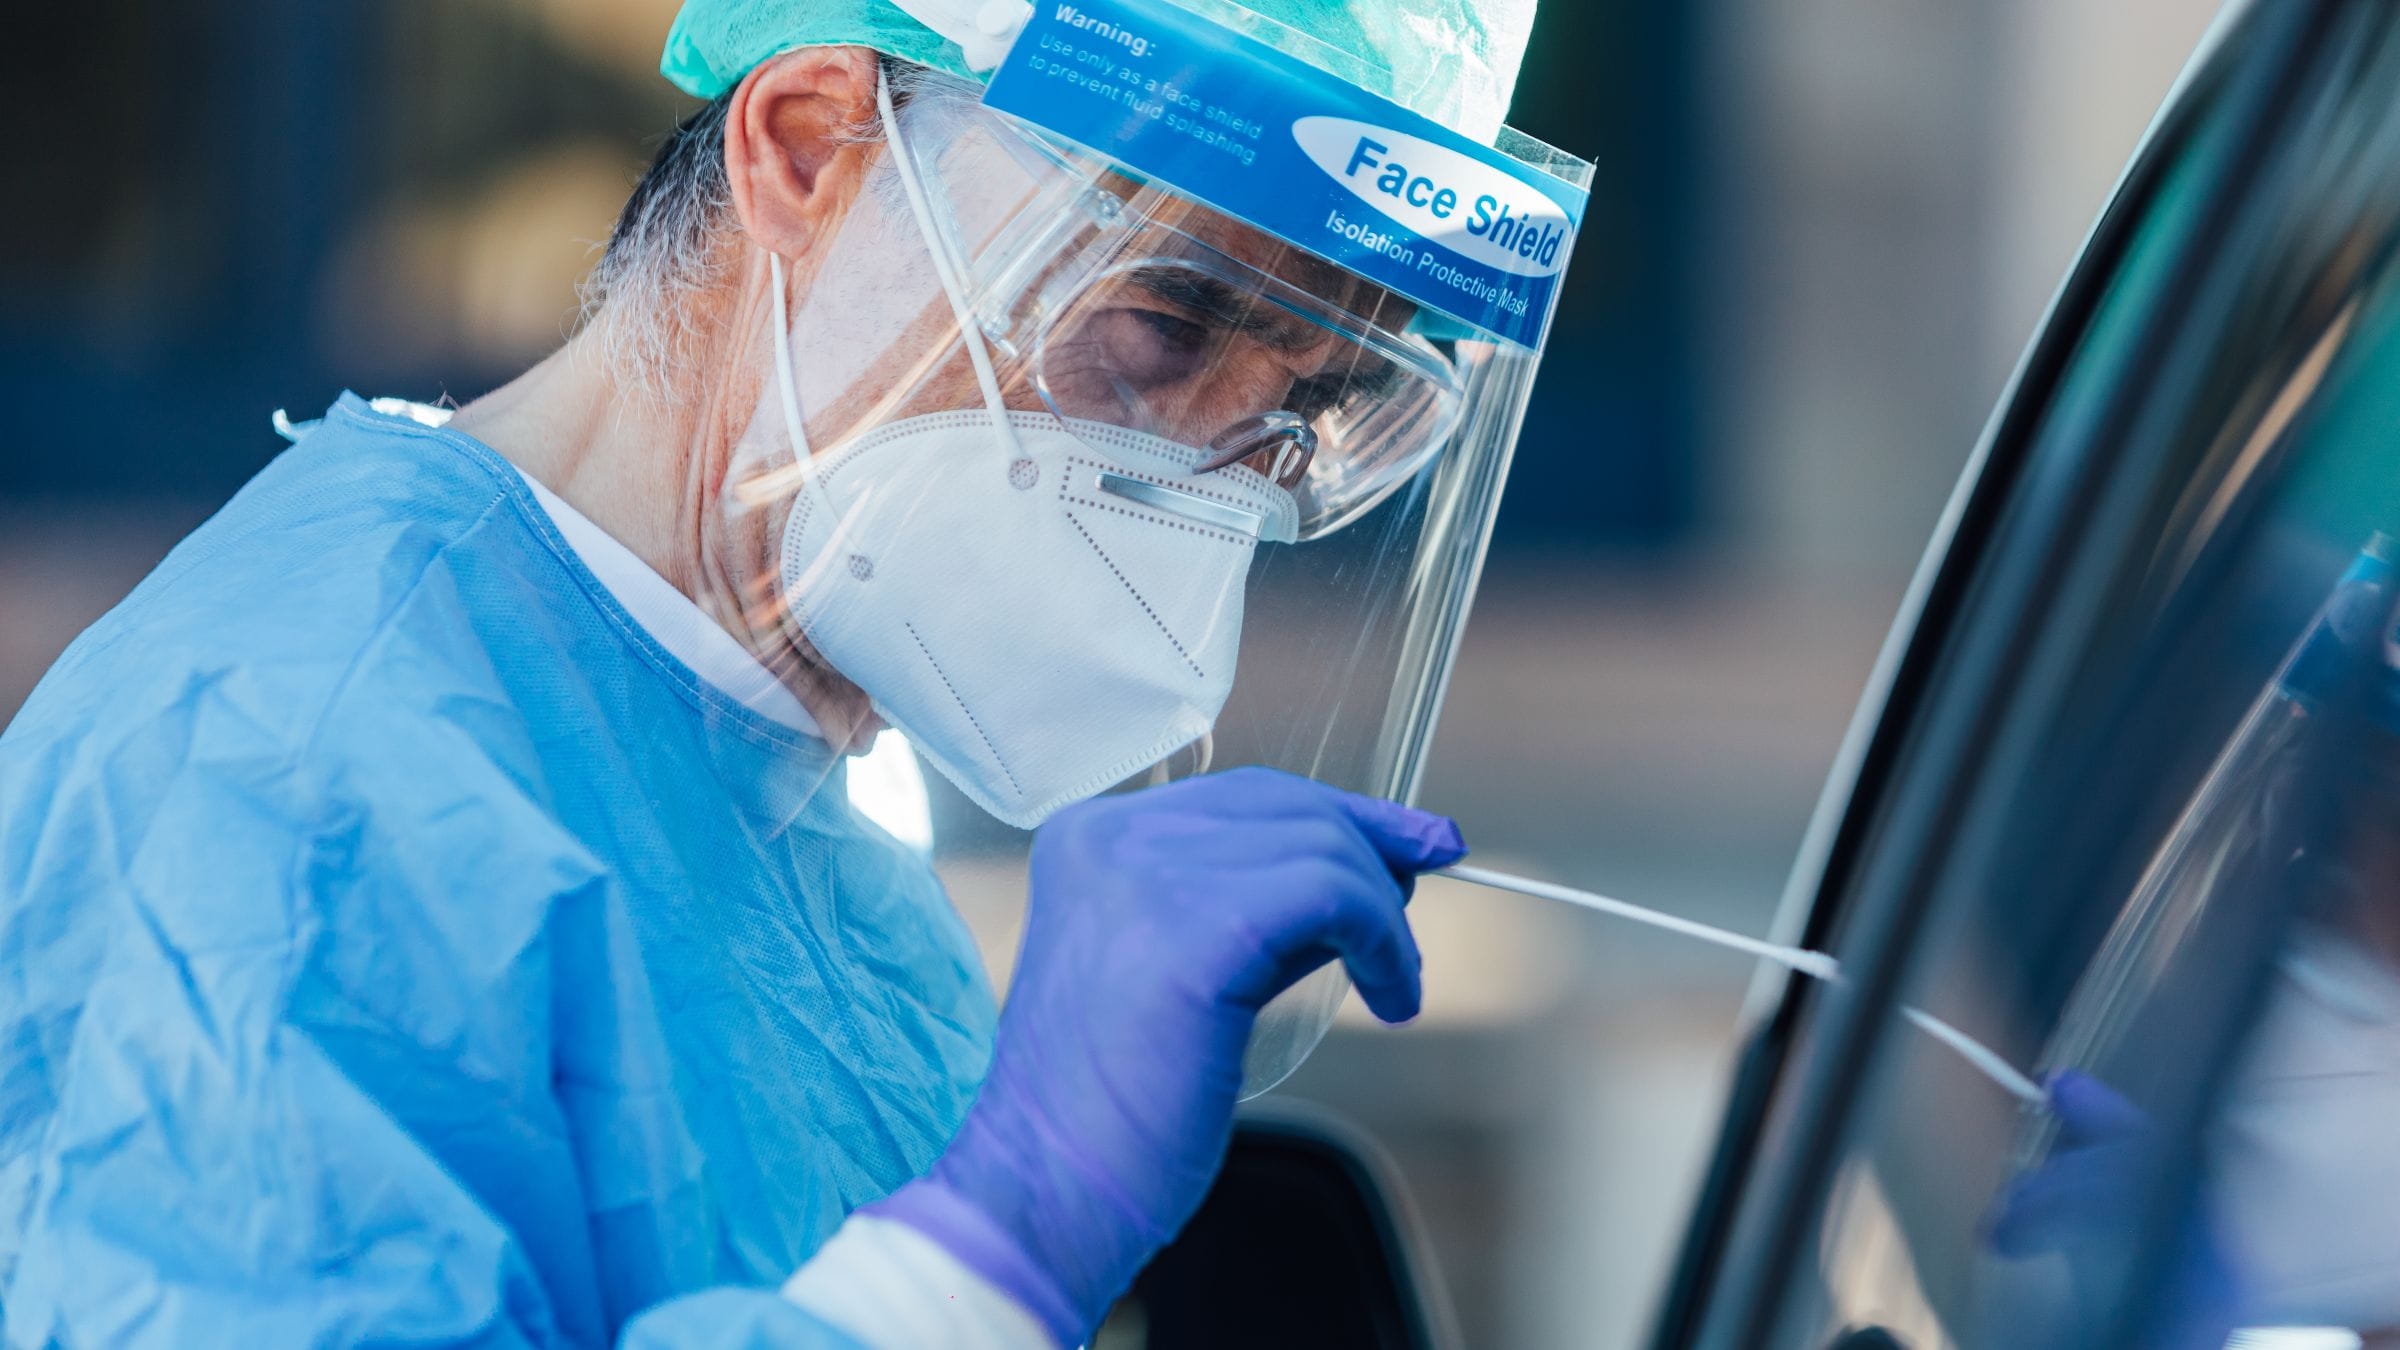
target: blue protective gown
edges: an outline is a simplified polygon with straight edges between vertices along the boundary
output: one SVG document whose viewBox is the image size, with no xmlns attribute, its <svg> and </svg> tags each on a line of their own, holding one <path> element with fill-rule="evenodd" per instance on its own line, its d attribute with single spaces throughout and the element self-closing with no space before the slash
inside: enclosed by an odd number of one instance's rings
<svg viewBox="0 0 2400 1350">
<path fill-rule="evenodd" d="M 849 1345 L 773 1291 L 852 1210 L 926 1169 L 955 1131 L 988 1060 L 994 1001 L 967 935 L 925 864 L 853 812 L 828 752 L 709 688 L 647 636 L 575 557 L 512 468 L 466 437 L 381 415 L 348 396 L 68 650 L 0 740 L 0 1306 L 9 1345 Z"/>
</svg>

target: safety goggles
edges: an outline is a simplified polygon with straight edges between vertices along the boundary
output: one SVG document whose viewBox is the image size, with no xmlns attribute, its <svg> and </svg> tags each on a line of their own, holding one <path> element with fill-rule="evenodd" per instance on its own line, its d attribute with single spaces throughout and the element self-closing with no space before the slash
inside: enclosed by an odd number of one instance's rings
<svg viewBox="0 0 2400 1350">
<path fill-rule="evenodd" d="M 953 239 L 972 273 L 966 280 L 977 322 L 997 361 L 1070 428 L 1122 428 L 1198 449 L 1197 476 L 1241 464 L 1293 494 L 1301 540 L 1323 537 L 1364 515 L 1436 458 L 1459 424 L 1465 400 L 1460 374 L 1441 345 L 1408 331 L 1415 306 L 1345 271 L 1157 186 L 1135 183 L 993 113 L 984 128 L 1027 176 L 1027 199 L 990 235 Z M 943 214 L 962 236 L 974 233 L 954 209 Z"/>
</svg>

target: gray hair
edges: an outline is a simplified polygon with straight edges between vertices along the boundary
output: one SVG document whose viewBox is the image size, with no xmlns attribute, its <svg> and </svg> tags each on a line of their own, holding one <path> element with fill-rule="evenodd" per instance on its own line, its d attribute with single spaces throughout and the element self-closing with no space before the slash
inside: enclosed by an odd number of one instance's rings
<svg viewBox="0 0 2400 1350">
<path fill-rule="evenodd" d="M 601 259 L 580 286 L 584 326 L 600 344 L 603 356 L 630 388 L 655 396 L 671 386 L 690 356 L 684 300 L 717 284 L 726 265 L 722 231 L 733 214 L 723 135 L 732 100 L 729 92 L 700 109 L 671 132 L 623 206 Z"/>
<path fill-rule="evenodd" d="M 668 137 L 622 208 L 601 259 L 579 287 L 584 328 L 598 341 L 603 356 L 628 388 L 654 397 L 667 394 L 689 370 L 693 333 L 687 319 L 688 300 L 719 285 L 737 256 L 725 246 L 732 223 L 732 198 L 725 160 L 725 131 L 733 94 L 728 91 L 686 119 Z M 965 80 L 887 55 L 880 63 L 896 107 L 923 97 L 973 103 L 977 88 Z M 879 119 L 871 115 L 845 133 L 848 144 L 875 144 L 883 140 Z"/>
</svg>

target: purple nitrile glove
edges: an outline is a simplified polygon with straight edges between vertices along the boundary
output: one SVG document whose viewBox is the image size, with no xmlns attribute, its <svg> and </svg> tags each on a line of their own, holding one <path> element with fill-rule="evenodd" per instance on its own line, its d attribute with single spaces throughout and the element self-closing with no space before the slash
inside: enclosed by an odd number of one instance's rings
<svg viewBox="0 0 2400 1350">
<path fill-rule="evenodd" d="M 2067 1069 L 2046 1081 L 2058 1125 L 2057 1151 L 2040 1168 L 2011 1182 L 1986 1228 L 1994 1252 L 2013 1259 L 2054 1252 L 2066 1255 L 2079 1285 L 2119 1269 L 2117 1260 L 2079 1260 L 2092 1252 L 2123 1254 L 2150 1237 L 2140 1227 L 2147 1201 L 2142 1185 L 2155 1171 L 2156 1131 L 2146 1114 L 2106 1084 L 2082 1072 Z M 2175 1237 L 2174 1262 L 2149 1317 L 2140 1350 L 2220 1350 L 2239 1324 L 2243 1293 L 2239 1272 L 2209 1223 L 2205 1206 Z M 2094 1316 L 2118 1292 L 2111 1286 L 2077 1289 L 2083 1315 Z"/>
<path fill-rule="evenodd" d="M 1343 959 L 1367 1006 L 1386 1022 L 1413 1018 L 1420 1004 L 1420 958 L 1403 913 L 1415 875 L 1466 855 L 1456 827 L 1446 819 L 1265 769 L 1244 769 L 1074 806 L 1041 829 L 1032 852 L 1030 916 L 988 1079 L 958 1136 L 930 1173 L 869 1210 L 918 1228 L 1019 1300 L 1066 1346 L 1079 1345 L 1152 1255 L 1181 1229 L 1206 1194 L 1230 1140 L 1245 1047 L 1256 1015 L 1269 999 L 1330 959 Z"/>
</svg>

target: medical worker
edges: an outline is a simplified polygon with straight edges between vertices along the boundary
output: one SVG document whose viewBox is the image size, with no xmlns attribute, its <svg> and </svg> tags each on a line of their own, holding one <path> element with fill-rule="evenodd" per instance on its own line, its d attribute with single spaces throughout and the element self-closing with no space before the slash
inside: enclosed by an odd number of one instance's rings
<svg viewBox="0 0 2400 1350">
<path fill-rule="evenodd" d="M 1128 100 L 1033 53 L 1078 49 L 1130 67 L 1179 39 L 1245 89 L 1266 69 L 1418 131 L 1424 149 L 1346 129 L 1323 173 L 1356 213 L 1380 180 L 1442 220 L 1498 130 L 1531 12 L 1458 0 L 1125 1 L 1078 10 L 927 0 L 690 0 L 668 41 L 667 74 L 708 101 L 634 192 L 597 278 L 598 312 L 556 356 L 456 413 L 346 395 L 62 657 L 0 742 L 0 1307 L 9 1346 L 1075 1346 L 1194 1209 L 1220 1163 L 1258 1011 L 1313 969 L 1338 961 L 1385 1020 L 1417 1011 L 1420 961 L 1402 911 L 1414 876 L 1464 855 L 1447 820 L 1264 767 L 1108 793 L 1243 726 L 1246 761 L 1333 743 L 1323 704 L 1263 694 L 1228 712 L 1253 575 L 1350 527 L 1471 552 L 1538 343 L 1521 280 L 1563 267 L 1564 190 L 1502 164 L 1460 263 L 1521 278 L 1484 313 L 1462 298 L 1445 315 L 1381 262 L 1208 207 L 1098 126 L 1056 132 L 987 104 L 983 83 L 1053 79 L 1062 100 Z M 928 865 L 850 808 L 843 760 L 887 725 L 994 816 L 1034 827 L 1029 922 L 1004 1013 Z M 1323 573 L 1308 640 L 1425 650 L 1432 570 L 1399 561 Z M 1375 713 L 1439 681 L 1399 658 L 1370 674 L 1313 658 L 1268 661 Z M 1182 117 L 1143 113 L 1232 173 L 1266 143 L 1256 117 Z M 1341 599 L 1362 570 L 1394 587 Z"/>
</svg>

